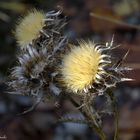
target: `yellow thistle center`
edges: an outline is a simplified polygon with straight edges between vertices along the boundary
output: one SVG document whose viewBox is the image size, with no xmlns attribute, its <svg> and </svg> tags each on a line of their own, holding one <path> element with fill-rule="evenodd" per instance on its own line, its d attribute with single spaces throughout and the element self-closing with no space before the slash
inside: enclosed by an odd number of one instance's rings
<svg viewBox="0 0 140 140">
<path fill-rule="evenodd" d="M 69 54 L 64 57 L 62 69 L 61 68 L 62 76 L 62 80 L 67 87 L 69 89 L 73 91 L 82 90 L 86 87 L 90 86 L 92 82 L 96 79 L 96 75 L 98 71 L 99 63 L 101 54 L 95 50 L 94 45 L 96 45 L 91 42 L 87 43 L 89 44 L 85 43 L 80 43 L 80 46 L 78 47 L 73 48 Z"/>
<path fill-rule="evenodd" d="M 27 14 L 28 15 L 24 17 L 24 18 L 20 20 L 19 24 L 17 26 L 15 33 L 15 35 L 19 44 L 22 46 L 26 46 L 28 44 L 34 39 L 38 36 L 40 30 L 42 29 L 43 25 L 43 19 L 45 18 L 45 14 L 43 12 L 39 11 L 38 11 L 34 9 L 35 10 L 33 10 Z"/>
</svg>

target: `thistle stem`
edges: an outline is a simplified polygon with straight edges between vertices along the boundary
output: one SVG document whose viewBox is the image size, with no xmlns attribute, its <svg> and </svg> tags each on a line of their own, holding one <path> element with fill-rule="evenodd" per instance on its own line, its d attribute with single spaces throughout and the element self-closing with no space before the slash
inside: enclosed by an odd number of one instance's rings
<svg viewBox="0 0 140 140">
<path fill-rule="evenodd" d="M 84 116 L 87 120 L 90 120 L 94 123 L 92 123 L 89 121 L 90 122 L 89 125 L 90 128 L 97 133 L 101 140 L 107 140 L 107 138 L 105 134 L 102 130 L 102 128 L 98 125 L 99 126 L 95 125 L 95 117 L 94 119 L 92 115 L 94 114 L 89 114 L 89 111 L 91 113 L 89 106 L 87 109 L 89 110 L 84 110 L 81 108 L 79 108 L 80 111 Z M 72 103 L 75 107 L 79 107 L 79 104 L 71 97 L 69 98 Z"/>
<path fill-rule="evenodd" d="M 114 112 L 114 117 L 115 121 L 114 119 L 115 129 L 114 136 L 114 140 L 117 140 L 118 138 L 118 127 L 119 115 L 117 106 L 117 102 L 115 97 L 111 90 L 108 90 L 108 94 L 112 102 L 112 104 Z"/>
</svg>

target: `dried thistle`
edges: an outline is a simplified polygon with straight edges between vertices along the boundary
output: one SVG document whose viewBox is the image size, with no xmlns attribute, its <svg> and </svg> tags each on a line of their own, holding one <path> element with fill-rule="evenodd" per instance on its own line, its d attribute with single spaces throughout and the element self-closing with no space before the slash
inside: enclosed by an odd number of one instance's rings
<svg viewBox="0 0 140 140">
<path fill-rule="evenodd" d="M 41 11 L 39 11 L 35 9 L 34 9 L 29 12 L 28 13 L 25 17 L 20 19 L 17 25 L 15 33 L 15 38 L 16 36 L 17 42 L 18 42 L 20 46 L 24 47 L 28 45 L 32 40 L 37 38 L 44 25 L 44 23 L 43 19 L 45 19 L 45 13 L 44 13 Z"/>
<path fill-rule="evenodd" d="M 18 57 L 18 61 L 19 65 L 13 68 L 13 70 L 11 74 L 12 81 L 9 84 L 16 90 L 13 92 L 17 91 L 17 92 L 25 95 L 29 95 L 30 91 L 31 92 L 35 94 L 36 92 L 40 92 L 39 89 L 43 87 L 44 82 L 46 82 L 44 77 L 42 76 L 42 72 L 43 72 L 45 67 L 47 64 L 47 53 L 46 48 L 42 49 L 43 50 L 38 51 L 34 48 L 32 46 L 28 46 L 28 47 L 25 52 Z"/>
<path fill-rule="evenodd" d="M 117 61 L 113 59 L 111 51 L 116 48 L 113 43 L 113 37 L 111 43 L 100 44 L 102 43 L 96 44 L 91 41 L 80 41 L 78 45 L 73 45 L 69 48 L 69 43 L 68 39 L 64 33 L 64 28 L 66 24 L 66 18 L 60 18 L 61 11 L 57 12 L 53 11 L 46 13 L 35 10 L 29 12 L 27 16 L 23 18 L 17 27 L 16 32 L 16 36 L 20 46 L 22 46 L 18 58 L 18 66 L 15 66 L 12 71 L 9 84 L 13 89 L 12 93 L 34 96 L 38 100 L 37 103 L 43 99 L 50 99 L 50 96 L 56 97 L 60 96 L 64 96 L 68 95 L 68 99 L 82 112 L 85 118 L 85 122 L 98 133 L 102 140 L 107 139 L 102 129 L 101 123 L 97 120 L 101 118 L 92 105 L 92 101 L 96 99 L 96 96 L 101 95 L 109 96 L 108 90 L 112 90 L 112 87 L 115 87 L 117 83 L 126 80 L 132 80 L 124 77 L 124 72 L 131 69 L 122 66 L 122 62 L 125 58 L 127 54 L 121 59 Z M 75 100 L 73 94 L 69 93 L 73 93 L 79 97 L 79 102 Z M 115 99 L 110 96 L 112 102 Z M 60 98 L 55 98 L 58 100 Z"/>
</svg>

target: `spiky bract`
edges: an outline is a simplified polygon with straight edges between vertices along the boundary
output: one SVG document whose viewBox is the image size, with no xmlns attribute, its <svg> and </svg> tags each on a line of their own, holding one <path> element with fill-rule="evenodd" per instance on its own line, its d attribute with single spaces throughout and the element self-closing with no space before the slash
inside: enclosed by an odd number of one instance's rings
<svg viewBox="0 0 140 140">
<path fill-rule="evenodd" d="M 10 83 L 10 84 L 15 90 L 15 91 L 19 92 L 23 94 L 28 94 L 28 92 L 34 91 L 34 92 L 39 89 L 42 85 L 44 81 L 44 77 L 41 77 L 42 72 L 43 72 L 45 67 L 47 64 L 47 60 L 46 49 L 44 49 L 38 52 L 36 49 L 31 46 L 28 46 L 27 50 L 26 48 L 26 53 L 18 57 L 19 65 L 19 66 L 14 67 L 13 72 L 12 70 L 12 75 L 11 75 L 13 80 Z"/>
<path fill-rule="evenodd" d="M 16 29 L 15 34 L 17 41 L 19 44 L 19 45 L 24 47 L 25 46 L 29 44 L 33 39 L 36 39 L 39 34 L 40 30 L 43 28 L 44 24 L 44 23 L 43 19 L 45 18 L 45 14 L 41 11 L 39 11 L 35 9 L 34 9 L 29 12 L 28 13 L 25 17 L 21 19 L 17 25 Z"/>
</svg>

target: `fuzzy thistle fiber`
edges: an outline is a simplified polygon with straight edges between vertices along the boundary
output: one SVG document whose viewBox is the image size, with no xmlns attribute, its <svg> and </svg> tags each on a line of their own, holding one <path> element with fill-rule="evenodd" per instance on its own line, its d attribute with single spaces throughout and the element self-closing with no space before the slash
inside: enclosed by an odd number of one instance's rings
<svg viewBox="0 0 140 140">
<path fill-rule="evenodd" d="M 17 25 L 15 33 L 15 36 L 19 45 L 24 47 L 25 46 L 29 44 L 33 39 L 37 38 L 37 35 L 38 37 L 40 31 L 43 27 L 44 26 L 43 19 L 45 18 L 45 14 L 41 11 L 39 11 L 35 9 L 34 9 L 29 12 L 28 13 L 25 17 L 20 19 Z"/>
<path fill-rule="evenodd" d="M 96 73 L 97 75 L 100 59 L 101 54 L 95 50 L 94 45 L 92 42 L 87 43 L 83 42 L 81 42 L 79 46 L 72 49 L 71 51 L 68 55 L 64 56 L 61 72 L 62 74 L 62 80 L 69 90 L 74 91 L 74 92 L 80 90 L 78 91 L 82 90 L 87 87 L 90 86 L 92 82 L 96 79 Z"/>
</svg>

